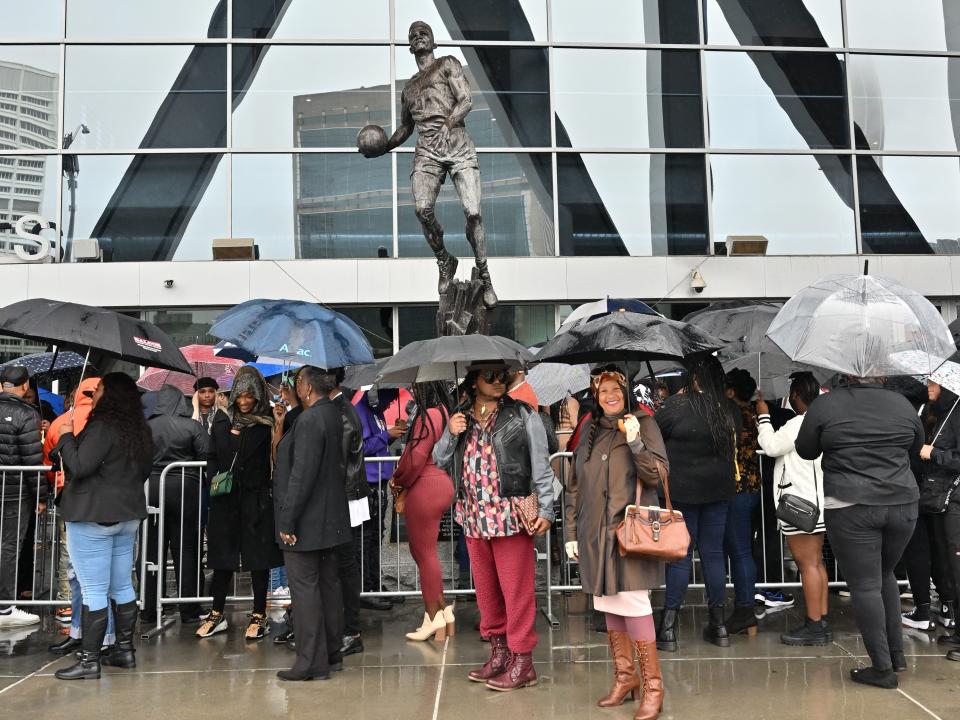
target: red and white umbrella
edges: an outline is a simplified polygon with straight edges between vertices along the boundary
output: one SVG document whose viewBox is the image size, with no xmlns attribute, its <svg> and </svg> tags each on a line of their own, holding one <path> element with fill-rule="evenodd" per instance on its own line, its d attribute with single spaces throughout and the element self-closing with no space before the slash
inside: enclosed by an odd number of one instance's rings
<svg viewBox="0 0 960 720">
<path fill-rule="evenodd" d="M 165 384 L 173 385 L 186 395 L 191 395 L 194 391 L 194 385 L 198 377 L 211 377 L 217 379 L 218 383 L 223 386 L 222 380 L 232 378 L 236 373 L 238 368 L 243 366 L 243 361 L 236 359 L 217 356 L 211 345 L 190 345 L 179 349 L 194 371 L 192 375 L 155 368 L 148 369 L 138 380 L 137 385 L 146 391 L 157 391 Z"/>
</svg>

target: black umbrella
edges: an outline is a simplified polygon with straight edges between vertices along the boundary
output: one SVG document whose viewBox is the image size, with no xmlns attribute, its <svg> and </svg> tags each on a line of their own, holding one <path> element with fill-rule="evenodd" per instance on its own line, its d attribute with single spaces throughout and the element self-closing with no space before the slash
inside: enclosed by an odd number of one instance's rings
<svg viewBox="0 0 960 720">
<path fill-rule="evenodd" d="M 105 309 L 72 303 L 38 298 L 15 303 L 0 309 L 0 333 L 53 344 L 70 346 L 76 349 L 96 350 L 110 356 L 146 366 L 162 368 L 193 374 L 193 369 L 183 356 L 176 344 L 167 334 L 151 323 Z"/>
<path fill-rule="evenodd" d="M 22 366 L 28 370 L 32 378 L 58 379 L 72 375 L 80 371 L 84 364 L 84 357 L 74 352 L 65 350 L 61 352 L 47 352 L 28 355 L 14 359 L 0 365 L 0 370 L 8 366 Z"/>
<path fill-rule="evenodd" d="M 537 355 L 537 360 L 572 363 L 593 363 L 663 359 L 679 359 L 702 353 L 710 353 L 722 347 L 724 342 L 688 323 L 671 320 L 660 316 L 625 312 L 617 312 L 576 326 L 552 338 Z"/>
<path fill-rule="evenodd" d="M 364 387 L 375 385 L 381 389 L 396 389 L 408 385 L 406 383 L 376 382 L 386 362 L 391 358 L 383 358 L 371 364 L 350 366 L 345 369 L 345 376 L 341 385 L 347 389 L 358 390 Z"/>
<path fill-rule="evenodd" d="M 470 362 L 501 362 L 518 368 L 535 360 L 535 356 L 523 346 L 504 337 L 480 335 L 448 336 L 410 343 L 385 363 L 377 380 L 378 382 L 414 383 L 457 378 Z"/>
</svg>

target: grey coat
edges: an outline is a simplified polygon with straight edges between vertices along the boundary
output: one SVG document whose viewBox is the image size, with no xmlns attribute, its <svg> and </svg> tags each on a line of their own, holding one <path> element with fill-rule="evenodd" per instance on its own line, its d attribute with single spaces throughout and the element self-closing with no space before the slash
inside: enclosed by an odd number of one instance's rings
<svg viewBox="0 0 960 720">
<path fill-rule="evenodd" d="M 656 459 L 667 465 L 666 450 L 657 423 L 651 416 L 637 415 L 640 425 L 640 433 L 633 443 L 627 444 L 625 435 L 617 430 L 615 418 L 601 417 L 590 460 L 587 456 L 592 427 L 586 428 L 575 454 L 575 463 L 566 487 L 565 504 L 565 541 L 578 541 L 581 579 L 584 591 L 592 595 L 611 596 L 623 591 L 648 590 L 662 586 L 664 575 L 663 562 L 633 557 L 620 557 L 616 532 L 628 506 L 636 502 L 637 482 L 642 483 L 641 505 L 659 505 L 657 491 L 659 480 Z"/>
</svg>

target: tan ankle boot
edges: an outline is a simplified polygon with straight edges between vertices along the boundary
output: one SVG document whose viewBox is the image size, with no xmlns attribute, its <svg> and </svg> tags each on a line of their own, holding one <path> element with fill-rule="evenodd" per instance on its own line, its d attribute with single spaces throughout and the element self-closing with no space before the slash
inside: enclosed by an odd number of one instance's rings
<svg viewBox="0 0 960 720">
<path fill-rule="evenodd" d="M 446 622 L 442 610 L 436 613 L 435 617 L 431 619 L 428 613 L 424 611 L 424 619 L 422 625 L 416 631 L 406 634 L 407 640 L 420 641 L 426 641 L 432 637 L 439 641 L 445 640 L 446 634 Z"/>
<path fill-rule="evenodd" d="M 629 694 L 635 701 L 637 692 L 642 686 L 642 681 L 635 668 L 633 653 L 633 645 L 627 632 L 621 631 L 608 631 L 608 635 L 614 667 L 614 683 L 607 695 L 597 701 L 599 707 L 613 707 L 621 705 Z"/>
<path fill-rule="evenodd" d="M 633 720 L 657 720 L 662 710 L 664 693 L 661 670 L 655 640 L 649 641 L 636 641 L 635 645 L 642 682 L 643 694 L 640 706 L 635 715 Z"/>
<path fill-rule="evenodd" d="M 446 635 L 452 638 L 455 634 L 455 625 L 454 604 L 444 607 L 443 612 L 444 618 L 446 625 Z"/>
</svg>

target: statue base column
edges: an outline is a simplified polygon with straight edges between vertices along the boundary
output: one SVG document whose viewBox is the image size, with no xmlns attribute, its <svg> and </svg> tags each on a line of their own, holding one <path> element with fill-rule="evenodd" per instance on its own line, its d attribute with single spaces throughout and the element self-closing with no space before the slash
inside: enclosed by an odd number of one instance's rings
<svg viewBox="0 0 960 720">
<path fill-rule="evenodd" d="M 488 310 L 483 301 L 484 286 L 478 277 L 478 270 L 473 268 L 470 281 L 452 280 L 446 293 L 440 296 L 436 322 L 436 336 L 459 336 L 471 334 L 489 334 L 489 323 Z"/>
</svg>

